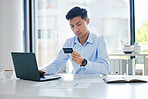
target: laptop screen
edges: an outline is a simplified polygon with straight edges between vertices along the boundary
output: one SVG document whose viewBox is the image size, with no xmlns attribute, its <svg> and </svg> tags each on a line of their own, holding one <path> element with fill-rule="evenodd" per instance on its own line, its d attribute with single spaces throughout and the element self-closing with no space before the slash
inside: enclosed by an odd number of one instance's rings
<svg viewBox="0 0 148 99">
<path fill-rule="evenodd" d="M 15 70 L 16 74 L 16 77 L 19 78 L 29 80 L 40 80 L 40 76 L 38 70 L 38 68 L 35 55 L 34 53 L 24 53 L 12 52 L 11 55 L 12 53 L 12 57 Z"/>
</svg>

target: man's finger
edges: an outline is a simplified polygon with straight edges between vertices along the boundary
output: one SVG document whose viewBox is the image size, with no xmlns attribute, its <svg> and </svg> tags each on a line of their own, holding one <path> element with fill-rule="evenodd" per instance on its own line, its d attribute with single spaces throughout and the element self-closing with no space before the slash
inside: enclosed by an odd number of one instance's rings
<svg viewBox="0 0 148 99">
<path fill-rule="evenodd" d="M 71 53 L 76 56 L 80 56 L 81 55 L 77 52 L 75 51 Z"/>
<path fill-rule="evenodd" d="M 71 58 L 74 60 L 75 62 L 75 58 Z"/>
<path fill-rule="evenodd" d="M 44 74 L 47 72 L 42 71 L 44 70 L 39 70 L 40 77 L 44 77 Z"/>
<path fill-rule="evenodd" d="M 80 58 L 78 56 L 72 55 L 72 58 Z"/>
</svg>

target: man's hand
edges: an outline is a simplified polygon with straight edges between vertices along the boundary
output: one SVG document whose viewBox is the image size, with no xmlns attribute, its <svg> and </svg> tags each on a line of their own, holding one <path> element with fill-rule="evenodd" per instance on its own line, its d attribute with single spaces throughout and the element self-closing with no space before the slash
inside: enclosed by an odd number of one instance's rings
<svg viewBox="0 0 148 99">
<path fill-rule="evenodd" d="M 71 54 L 73 62 L 78 63 L 76 64 L 80 64 L 81 67 L 82 64 L 83 59 L 84 60 L 78 52 L 74 51 L 71 53 Z"/>
<path fill-rule="evenodd" d="M 44 74 L 47 72 L 42 71 L 44 70 L 39 70 L 40 77 L 44 77 Z"/>
</svg>

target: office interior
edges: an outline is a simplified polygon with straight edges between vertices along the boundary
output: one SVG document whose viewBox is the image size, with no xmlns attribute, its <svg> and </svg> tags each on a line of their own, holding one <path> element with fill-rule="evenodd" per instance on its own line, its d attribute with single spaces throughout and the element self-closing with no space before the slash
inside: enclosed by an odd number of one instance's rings
<svg viewBox="0 0 148 99">
<path fill-rule="evenodd" d="M 123 55 L 122 56 L 116 55 L 110 56 L 110 53 L 120 53 L 124 54 L 123 51 L 123 47 L 126 45 L 134 45 L 134 43 L 138 43 L 140 47 L 140 55 L 141 53 L 145 54 L 148 53 L 148 13 L 147 8 L 148 0 L 1 0 L 0 3 L 0 64 L 0 71 L 7 69 L 14 69 L 12 60 L 10 52 L 32 52 L 36 54 L 37 59 L 39 67 L 44 67 L 50 64 L 56 57 L 58 52 L 61 48 L 66 39 L 75 35 L 71 30 L 68 22 L 65 18 L 65 14 L 66 14 L 68 10 L 75 6 L 85 7 L 88 11 L 88 16 L 90 20 L 89 28 L 91 32 L 96 34 L 99 36 L 104 38 L 107 44 L 108 51 L 111 62 L 110 61 L 111 70 L 109 74 L 112 75 L 132 74 L 128 69 L 132 68 L 130 60 L 134 58 L 135 68 L 135 74 L 140 75 L 144 75 L 144 67 L 148 67 L 148 56 L 133 56 L 134 57 Z M 71 63 L 72 62 L 68 61 L 63 68 L 59 73 L 63 73 L 70 74 L 73 68 Z M 124 69 L 119 73 L 119 67 Z"/>
</svg>

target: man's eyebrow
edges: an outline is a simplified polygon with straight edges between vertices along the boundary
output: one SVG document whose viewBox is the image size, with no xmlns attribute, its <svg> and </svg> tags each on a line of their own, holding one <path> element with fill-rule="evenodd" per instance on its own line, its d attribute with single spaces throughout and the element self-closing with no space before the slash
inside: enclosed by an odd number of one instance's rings
<svg viewBox="0 0 148 99">
<path fill-rule="evenodd" d="M 75 24 L 77 25 L 82 22 L 80 21 Z M 69 24 L 72 26 L 73 26 L 73 24 Z"/>
<path fill-rule="evenodd" d="M 82 21 L 80 21 L 76 23 L 76 25 L 80 23 Z"/>
</svg>

